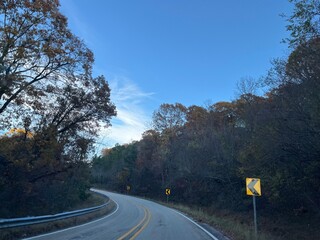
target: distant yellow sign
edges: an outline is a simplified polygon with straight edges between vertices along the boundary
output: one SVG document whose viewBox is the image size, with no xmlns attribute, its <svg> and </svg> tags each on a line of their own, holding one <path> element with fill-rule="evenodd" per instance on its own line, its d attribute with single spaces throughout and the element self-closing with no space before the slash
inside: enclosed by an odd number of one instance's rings
<svg viewBox="0 0 320 240">
<path fill-rule="evenodd" d="M 254 196 L 261 196 L 261 188 L 260 179 L 256 178 L 246 178 L 246 191 L 247 195 Z"/>
<path fill-rule="evenodd" d="M 130 191 L 131 187 L 128 185 L 127 187 L 127 191 Z"/>
<path fill-rule="evenodd" d="M 171 193 L 171 191 L 168 187 L 166 190 L 166 195 L 170 195 Z"/>
</svg>

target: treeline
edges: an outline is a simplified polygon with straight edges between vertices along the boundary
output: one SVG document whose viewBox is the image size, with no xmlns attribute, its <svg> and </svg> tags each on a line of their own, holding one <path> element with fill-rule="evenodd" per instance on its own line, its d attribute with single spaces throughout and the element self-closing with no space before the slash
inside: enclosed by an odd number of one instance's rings
<svg viewBox="0 0 320 240">
<path fill-rule="evenodd" d="M 90 173 L 89 165 L 87 161 L 100 125 L 109 125 L 110 118 L 116 114 L 115 107 L 110 101 L 110 90 L 108 84 L 103 76 L 92 77 L 93 54 L 80 39 L 79 39 L 68 29 L 67 20 L 59 11 L 59 1 L 27 0 L 5 0 L 0 2 L 0 174 L 0 218 L 23 216 L 54 213 L 67 210 L 78 202 L 86 199 L 88 194 Z"/>
<path fill-rule="evenodd" d="M 185 107 L 181 104 L 162 104 L 153 116 L 154 128 L 145 132 L 140 141 L 110 149 L 105 149 L 102 156 L 94 158 L 92 164 L 92 175 L 93 181 L 116 191 L 125 192 L 129 185 L 131 193 L 148 197 L 165 199 L 165 188 L 171 188 L 170 200 L 202 206 L 214 205 L 234 210 L 248 209 L 253 200 L 245 194 L 245 177 L 260 177 L 262 185 L 262 196 L 259 200 L 259 207 L 269 212 L 284 212 L 288 214 L 298 214 L 304 212 L 320 214 L 320 46 L 319 23 L 319 3 L 312 1 L 292 1 L 296 4 L 293 14 L 289 19 L 288 29 L 292 36 L 287 41 L 293 50 L 287 59 L 274 61 L 274 65 L 267 76 L 261 81 L 264 89 L 269 89 L 264 96 L 255 95 L 253 90 L 257 84 L 249 80 L 244 81 L 239 85 L 242 93 L 239 98 L 231 102 L 219 102 L 206 107 L 196 106 Z"/>
</svg>

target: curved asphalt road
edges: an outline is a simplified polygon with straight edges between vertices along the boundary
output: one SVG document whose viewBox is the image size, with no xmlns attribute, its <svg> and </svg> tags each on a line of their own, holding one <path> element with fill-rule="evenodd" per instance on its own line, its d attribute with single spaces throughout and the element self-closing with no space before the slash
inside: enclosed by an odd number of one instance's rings
<svg viewBox="0 0 320 240">
<path fill-rule="evenodd" d="M 188 218 L 174 210 L 153 202 L 134 197 L 98 190 L 93 190 L 106 195 L 116 202 L 117 206 L 116 210 L 107 216 L 89 223 L 63 230 L 30 238 L 27 239 L 32 240 L 80 240 L 86 239 L 95 240 L 123 240 L 127 239 L 148 240 L 177 240 L 181 239 L 186 240 L 207 240 L 211 239 L 218 240 L 218 238 L 214 236 Z"/>
</svg>

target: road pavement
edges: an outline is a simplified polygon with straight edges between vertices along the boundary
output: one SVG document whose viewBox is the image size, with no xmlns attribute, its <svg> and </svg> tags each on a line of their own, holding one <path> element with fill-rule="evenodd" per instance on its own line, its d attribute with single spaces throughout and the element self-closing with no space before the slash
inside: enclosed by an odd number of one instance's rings
<svg viewBox="0 0 320 240">
<path fill-rule="evenodd" d="M 222 238 L 218 238 L 198 224 L 193 221 L 182 214 L 172 209 L 156 203 L 146 200 L 130 196 L 113 193 L 100 190 L 94 190 L 110 197 L 117 205 L 116 209 L 108 215 L 100 219 L 78 226 L 30 238 L 27 240 L 90 240 L 125 240 L 129 239 L 146 240 L 195 240 L 199 239 L 204 240 L 222 240 Z"/>
</svg>

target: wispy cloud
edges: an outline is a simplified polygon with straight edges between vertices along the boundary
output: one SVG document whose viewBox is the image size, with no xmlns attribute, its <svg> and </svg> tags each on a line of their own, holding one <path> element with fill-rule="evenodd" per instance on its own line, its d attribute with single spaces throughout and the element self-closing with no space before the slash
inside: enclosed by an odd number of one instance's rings
<svg viewBox="0 0 320 240">
<path fill-rule="evenodd" d="M 143 132 L 148 129 L 148 126 L 151 120 L 151 111 L 147 109 L 146 105 L 152 98 L 153 93 L 149 93 L 145 92 L 136 84 L 131 80 L 122 76 L 114 76 L 108 79 L 111 90 L 111 100 L 116 105 L 117 111 L 117 117 L 113 118 L 111 122 L 113 126 L 106 129 L 101 129 L 99 133 L 99 137 L 97 140 L 96 149 L 96 153 L 99 154 L 102 148 L 114 146 L 116 143 L 123 144 L 131 142 L 135 140 L 140 140 Z M 83 19 L 77 6 L 76 1 L 62 0 L 61 3 L 61 10 L 69 19 L 69 23 L 76 35 L 80 36 L 85 42 L 87 44 L 94 49 L 95 45 L 94 42 L 97 42 L 95 38 L 96 35 L 92 27 L 89 27 Z M 105 71 L 101 66 L 105 64 L 100 64 L 100 67 L 95 65 L 94 73 L 102 74 L 108 76 Z"/>
<path fill-rule="evenodd" d="M 151 115 L 148 110 L 144 107 L 146 102 L 151 100 L 153 93 L 147 93 L 143 91 L 133 82 L 129 79 L 124 77 L 114 77 L 109 82 L 111 90 L 111 100 L 116 105 L 117 111 L 117 117 L 111 121 L 112 127 L 100 130 L 100 137 L 98 141 L 98 148 L 99 152 L 103 147 L 112 147 L 117 143 L 122 144 L 129 143 L 135 140 L 140 140 L 143 132 L 148 129 L 148 126 L 151 120 Z"/>
</svg>

